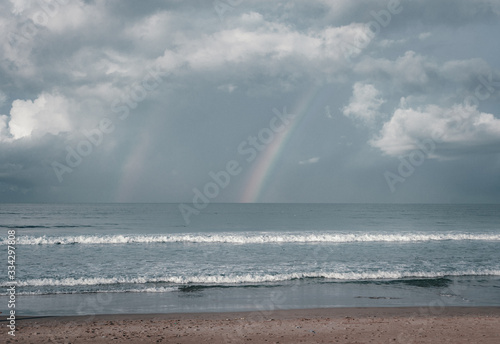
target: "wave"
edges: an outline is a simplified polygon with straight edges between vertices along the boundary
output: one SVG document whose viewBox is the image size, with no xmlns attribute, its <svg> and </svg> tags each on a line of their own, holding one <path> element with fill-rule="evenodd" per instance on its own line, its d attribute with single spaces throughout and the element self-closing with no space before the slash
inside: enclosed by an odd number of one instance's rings
<svg viewBox="0 0 500 344">
<path fill-rule="evenodd" d="M 3 226 L 0 227 L 2 227 L 12 229 L 41 229 L 60 228 L 88 228 L 93 226 L 91 225 L 54 225 L 50 226 L 42 225 L 7 225 Z"/>
<path fill-rule="evenodd" d="M 46 228 L 51 228 L 50 226 L 38 225 L 7 225 L 1 227 L 12 229 L 28 229 L 43 228 L 48 229 Z"/>
<path fill-rule="evenodd" d="M 181 234 L 163 235 L 101 235 L 57 236 L 17 236 L 16 245 L 59 245 L 82 244 L 120 244 L 143 243 L 218 243 L 241 244 L 270 244 L 293 243 L 338 243 L 361 242 L 414 242 L 437 241 L 500 241 L 500 234 L 486 233 L 481 234 L 446 232 L 448 233 L 435 233 L 431 234 L 423 232 L 417 233 L 322 233 L 306 233 L 302 234 L 286 233 L 253 232 L 240 234 L 228 233 Z M 7 241 L 4 237 L 0 242 L 4 246 Z"/>
<path fill-rule="evenodd" d="M 324 279 L 340 281 L 358 281 L 397 280 L 421 278 L 438 278 L 468 276 L 500 276 L 500 270 L 484 269 L 486 270 L 468 270 L 449 272 L 403 272 L 389 271 L 367 272 L 320 272 L 298 273 L 276 274 L 248 274 L 185 276 L 156 277 L 152 278 L 145 277 L 127 278 L 118 277 L 104 278 L 65 278 L 61 279 L 49 278 L 22 280 L 17 280 L 16 287 L 64 287 L 87 286 L 126 285 L 165 283 L 175 286 L 183 286 L 192 284 L 209 285 L 234 285 L 264 283 L 281 282 L 294 280 L 315 279 Z M 1 287 L 10 286 L 9 282 L 4 283 L 0 283 Z"/>
<path fill-rule="evenodd" d="M 16 291 L 16 295 L 21 295 L 25 296 L 34 295 L 74 294 L 84 294 L 107 293 L 162 293 L 178 291 L 180 289 L 177 287 L 148 287 L 146 288 L 115 289 L 105 290 L 101 289 L 95 290 L 56 290 L 58 291 L 50 290 L 21 291 Z M 0 296 L 5 296 L 10 294 L 4 292 L 0 294 Z"/>
</svg>

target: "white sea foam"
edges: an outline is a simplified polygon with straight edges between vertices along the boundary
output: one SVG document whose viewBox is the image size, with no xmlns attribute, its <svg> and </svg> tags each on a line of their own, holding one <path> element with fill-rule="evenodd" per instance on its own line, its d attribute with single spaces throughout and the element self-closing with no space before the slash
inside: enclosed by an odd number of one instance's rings
<svg viewBox="0 0 500 344">
<path fill-rule="evenodd" d="M 64 290 L 44 290 L 40 289 L 33 291 L 20 291 L 16 292 L 16 295 L 43 295 L 66 294 L 103 293 L 163 293 L 177 291 L 180 289 L 177 287 L 149 287 L 147 288 L 141 288 L 119 289 L 115 289 L 107 290 L 99 289 L 91 291 Z M 10 295 L 8 293 L 2 292 L 0 296 Z"/>
<path fill-rule="evenodd" d="M 432 233 L 421 232 L 405 233 L 365 233 L 361 232 L 353 233 L 334 233 L 328 232 L 316 233 L 300 233 L 249 232 L 236 234 L 232 233 L 175 234 L 169 235 L 108 235 L 50 236 L 18 236 L 16 245 L 49 245 L 90 244 L 120 244 L 143 243 L 211 243 L 246 244 L 312 243 L 338 243 L 361 242 L 408 242 L 431 241 L 458 241 L 462 240 L 483 241 L 500 241 L 500 234 L 492 233 L 458 233 L 454 232 Z M 0 239 L 0 244 L 6 244 L 6 239 Z"/>
<path fill-rule="evenodd" d="M 442 271 L 425 271 L 419 272 L 397 271 L 357 272 L 318 272 L 275 274 L 254 274 L 212 275 L 190 276 L 173 276 L 161 278 L 149 278 L 145 277 L 131 278 L 65 278 L 61 279 L 47 278 L 40 279 L 18 280 L 17 287 L 59 287 L 64 286 L 68 287 L 131 284 L 162 283 L 167 283 L 178 286 L 194 284 L 207 285 L 227 285 L 248 284 L 272 282 L 282 282 L 296 279 L 319 278 L 347 281 L 392 280 L 411 278 L 437 278 L 451 276 L 500 276 L 500 270 L 486 269 L 468 270 L 450 272 Z M 0 286 L 4 287 L 8 285 L 7 283 L 0 283 Z M 150 291 L 154 291 L 156 287 L 151 287 Z M 143 291 L 147 289 L 140 289 Z"/>
</svg>

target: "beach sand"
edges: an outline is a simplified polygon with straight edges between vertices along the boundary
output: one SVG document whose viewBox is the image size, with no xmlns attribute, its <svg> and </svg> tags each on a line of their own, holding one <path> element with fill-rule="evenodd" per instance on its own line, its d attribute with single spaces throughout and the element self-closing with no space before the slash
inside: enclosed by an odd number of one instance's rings
<svg viewBox="0 0 500 344">
<path fill-rule="evenodd" d="M 188 343 L 386 343 L 500 343 L 500 307 L 453 307 L 387 308 L 337 308 L 218 313 L 213 313 L 106 315 L 66 317 L 21 318 L 16 320 L 16 337 L 7 335 L 6 321 L 2 319 L 2 342 L 13 343 Z"/>
</svg>

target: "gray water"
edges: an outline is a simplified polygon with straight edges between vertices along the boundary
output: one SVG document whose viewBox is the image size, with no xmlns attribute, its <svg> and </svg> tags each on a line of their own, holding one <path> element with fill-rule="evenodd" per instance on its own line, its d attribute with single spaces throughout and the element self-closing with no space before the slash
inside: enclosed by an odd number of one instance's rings
<svg viewBox="0 0 500 344">
<path fill-rule="evenodd" d="M 58 315 L 112 313 L 189 312 L 327 307 L 459 305 L 463 306 L 500 305 L 500 205 L 430 205 L 318 204 L 211 204 L 186 225 L 176 204 L 1 204 L 0 211 L 2 234 L 0 249 L 7 251 L 7 231 L 16 230 L 16 259 L 17 313 L 25 315 Z M 4 264 L 1 282 L 1 312 L 7 310 L 7 268 Z"/>
</svg>

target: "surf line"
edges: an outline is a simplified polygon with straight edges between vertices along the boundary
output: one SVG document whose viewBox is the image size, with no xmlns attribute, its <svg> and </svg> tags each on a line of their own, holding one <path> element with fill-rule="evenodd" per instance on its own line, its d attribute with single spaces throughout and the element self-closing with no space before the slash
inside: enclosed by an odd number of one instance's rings
<svg viewBox="0 0 500 344">
<path fill-rule="evenodd" d="M 194 187 L 191 205 L 183 203 L 178 206 L 186 225 L 189 225 L 191 215 L 199 215 L 201 210 L 205 209 L 210 203 L 212 199 L 218 197 L 220 191 L 228 186 L 232 178 L 238 176 L 244 169 L 242 165 L 249 165 L 258 157 L 260 152 L 267 150 L 272 150 L 275 146 L 282 141 L 295 119 L 294 115 L 288 114 L 285 107 L 281 113 L 277 108 L 272 109 L 275 115 L 270 119 L 268 127 L 263 128 L 254 136 L 250 135 L 237 146 L 237 153 L 244 158 L 243 163 L 235 159 L 231 160 L 226 163 L 225 168 L 217 172 L 209 171 L 210 180 L 201 189 Z"/>
</svg>

